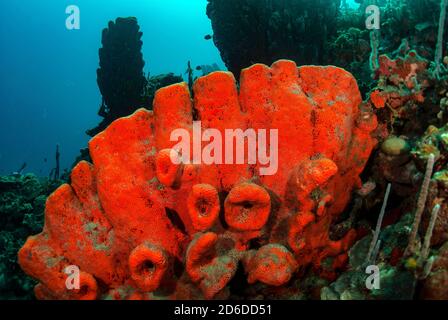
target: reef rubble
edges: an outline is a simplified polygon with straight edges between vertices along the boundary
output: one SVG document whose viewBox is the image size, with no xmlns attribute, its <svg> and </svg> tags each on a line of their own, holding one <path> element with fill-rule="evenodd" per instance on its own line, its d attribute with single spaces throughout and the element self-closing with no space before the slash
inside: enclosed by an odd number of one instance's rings
<svg viewBox="0 0 448 320">
<path fill-rule="evenodd" d="M 44 210 L 47 197 L 64 182 L 61 180 L 54 180 L 46 178 L 39 178 L 32 174 L 26 174 L 17 173 L 7 176 L 0 176 L 0 300 L 23 299 L 34 299 L 32 288 L 36 285 L 36 281 L 27 276 L 21 269 L 17 261 L 17 252 L 24 243 L 29 235 L 40 231 L 43 225 L 44 219 Z"/>
</svg>

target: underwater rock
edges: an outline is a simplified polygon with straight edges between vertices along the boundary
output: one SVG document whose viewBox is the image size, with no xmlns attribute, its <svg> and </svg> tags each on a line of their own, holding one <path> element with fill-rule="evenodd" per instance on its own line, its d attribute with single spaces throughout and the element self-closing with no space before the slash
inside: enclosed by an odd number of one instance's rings
<svg viewBox="0 0 448 320">
<path fill-rule="evenodd" d="M 354 78 L 345 70 L 334 67 L 305 66 L 298 68 L 293 61 L 281 60 L 270 66 L 258 64 L 242 71 L 239 93 L 232 73 L 216 72 L 195 81 L 193 103 L 186 83 L 176 84 L 157 91 L 154 103 L 154 112 L 141 109 L 128 117 L 117 120 L 90 141 L 89 148 L 93 163 L 81 162 L 72 170 L 71 183 L 60 187 L 47 201 L 45 226 L 42 233 L 29 238 L 18 254 L 21 267 L 40 282 L 35 291 L 39 299 L 81 299 L 104 298 L 131 299 L 175 298 L 179 299 L 226 298 L 232 294 L 231 280 L 239 273 L 239 262 L 244 261 L 246 276 L 254 289 L 261 284 L 283 290 L 290 279 L 299 275 L 298 270 L 310 268 L 323 277 L 335 278 L 335 269 L 343 268 L 347 260 L 347 251 L 355 240 L 356 230 L 349 229 L 337 239 L 329 239 L 330 226 L 348 204 L 353 189 L 362 186 L 359 176 L 376 142 L 370 134 L 377 126 L 376 118 L 369 109 L 360 108 L 361 97 Z M 259 176 L 257 168 L 262 164 L 212 165 L 184 163 L 174 164 L 169 158 L 175 142 L 169 141 L 172 130 L 181 128 L 192 132 L 193 114 L 200 120 L 203 128 L 213 128 L 223 133 L 225 129 L 279 129 L 278 161 L 282 164 L 274 175 Z M 66 290 L 64 268 L 71 265 L 77 265 L 81 271 L 81 290 Z M 274 273 L 265 275 L 265 265 L 270 265 Z"/>
<path fill-rule="evenodd" d="M 448 300 L 448 241 L 440 249 L 438 254 L 433 263 L 431 272 L 423 284 L 420 296 L 422 299 L 433 300 Z"/>
<path fill-rule="evenodd" d="M 419 179 L 421 175 L 410 153 L 410 147 L 407 141 L 401 138 L 392 137 L 385 140 L 381 146 L 381 150 L 377 152 L 373 158 L 371 171 L 374 172 L 373 177 L 379 184 L 383 184 L 386 181 L 392 184 L 394 193 L 402 197 L 407 197 L 413 195 L 420 185 Z"/>
</svg>

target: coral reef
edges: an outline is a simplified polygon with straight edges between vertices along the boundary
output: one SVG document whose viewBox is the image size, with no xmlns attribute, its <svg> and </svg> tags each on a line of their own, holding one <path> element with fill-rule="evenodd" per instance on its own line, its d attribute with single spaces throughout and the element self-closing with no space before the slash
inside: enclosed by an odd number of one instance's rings
<svg viewBox="0 0 448 320">
<path fill-rule="evenodd" d="M 365 272 L 368 244 L 373 236 L 368 235 L 356 243 L 350 250 L 348 271 L 344 273 L 334 282 L 321 290 L 321 299 L 447 299 L 447 292 L 444 285 L 447 280 L 446 250 L 448 241 L 446 232 L 448 219 L 446 199 L 447 195 L 446 172 L 447 151 L 445 142 L 447 127 L 438 128 L 430 126 L 424 135 L 414 142 L 412 149 L 405 139 L 390 136 L 383 144 L 380 152 L 374 155 L 375 160 L 374 170 L 385 169 L 385 173 L 376 177 L 379 183 L 383 178 L 392 182 L 394 196 L 398 199 L 386 215 L 389 220 L 379 236 L 381 242 L 377 261 L 367 261 L 380 267 L 381 273 L 381 289 L 367 290 L 365 283 L 367 276 Z M 415 187 L 418 183 L 421 187 L 419 195 L 415 200 Z M 393 222 L 397 216 L 401 217 L 398 222 Z"/>
<path fill-rule="evenodd" d="M 375 87 L 371 91 L 366 103 L 378 109 L 377 113 L 381 129 L 380 135 L 384 140 L 391 134 L 396 136 L 405 135 L 409 138 L 416 139 L 425 132 L 429 125 L 437 125 L 446 122 L 447 117 L 444 113 L 444 100 L 446 93 L 446 75 L 440 78 L 436 76 L 434 70 L 429 61 L 419 56 L 415 51 L 411 50 L 403 57 L 392 59 L 386 55 L 380 55 L 380 67 L 377 71 L 378 80 Z"/>
<path fill-rule="evenodd" d="M 364 103 L 373 108 L 377 108 L 375 112 L 379 120 L 379 125 L 375 135 L 381 142 L 381 149 L 375 151 L 371 161 L 372 165 L 365 174 L 370 179 L 383 187 L 390 181 L 393 186 L 394 193 L 402 198 L 398 201 L 403 201 L 412 196 L 419 187 L 419 172 L 423 172 L 427 158 L 431 152 L 437 157 L 440 153 L 431 141 L 424 143 L 425 140 L 431 140 L 429 131 L 445 123 L 447 118 L 444 112 L 447 89 L 447 76 L 436 77 L 430 61 L 419 56 L 415 51 L 411 50 L 402 57 L 392 59 L 386 55 L 380 56 L 380 67 L 377 72 L 377 82 L 369 94 L 367 99 Z M 421 160 L 417 153 L 424 154 Z M 443 159 L 440 163 L 444 163 Z"/>
<path fill-rule="evenodd" d="M 40 231 L 42 227 L 44 218 L 44 209 L 47 196 L 55 190 L 62 182 L 46 179 L 39 179 L 35 176 L 31 174 L 23 175 L 18 173 L 10 176 L 0 176 L 0 300 L 19 299 L 29 299 L 33 298 L 32 288 L 37 283 L 25 275 L 17 263 L 17 253 L 29 235 Z"/>
<path fill-rule="evenodd" d="M 440 7 L 440 0 L 429 0 L 425 1 L 415 0 L 381 0 L 377 2 L 381 9 L 381 42 L 383 53 L 388 52 L 392 53 L 398 49 L 397 54 L 401 54 L 400 50 L 407 46 L 415 48 L 418 54 L 427 59 L 434 60 L 434 52 L 436 45 Z M 362 5 L 359 12 L 364 12 L 364 8 Z"/>
<path fill-rule="evenodd" d="M 45 179 L 24 173 L 26 162 L 11 176 L 0 177 L 0 299 L 29 299 L 35 296 L 40 299 L 374 299 L 448 299 L 448 203 L 448 93 L 447 0 L 376 0 L 381 12 L 380 30 L 366 30 L 366 8 L 372 2 L 359 0 L 359 9 L 350 8 L 346 1 L 334 0 L 208 0 L 207 11 L 215 34 L 203 37 L 214 42 L 230 72 L 218 72 L 217 64 L 195 66 L 189 61 L 185 76 L 189 83 L 182 83 L 182 74 L 145 75 L 140 28 L 136 18 L 118 18 L 103 31 L 97 80 L 103 99 L 99 112 L 103 122 L 87 132 L 93 138 L 72 166 L 71 177 L 60 171 L 60 152 L 56 149 L 56 166 Z M 270 177 L 258 174 L 267 163 L 227 164 L 172 163 L 171 158 L 185 156 L 172 149 L 171 131 L 181 128 L 192 134 L 196 121 L 201 121 L 201 129 L 213 129 L 224 136 L 225 129 L 280 129 L 278 171 Z M 81 289 L 71 291 L 66 287 L 66 267 L 80 266 Z M 381 276 L 381 289 L 366 288 L 366 266 L 377 265 Z M 213 157 L 220 142 L 209 135 L 200 146 Z M 306 64 L 330 64 L 338 67 L 315 67 Z M 248 145 L 244 160 L 249 160 L 249 141 Z M 204 77 L 197 79 L 193 73 L 201 72 Z"/>
<path fill-rule="evenodd" d="M 228 69 L 237 75 L 242 69 L 255 62 L 270 63 L 281 58 L 288 58 L 299 64 L 330 64 L 344 68 L 353 73 L 358 81 L 362 93 L 367 94 L 374 84 L 371 74 L 376 68 L 372 68 L 371 52 L 374 58 L 382 54 L 388 54 L 394 59 L 407 53 L 411 47 L 421 56 L 430 61 L 436 60 L 436 67 L 441 66 L 440 61 L 448 52 L 441 44 L 437 48 L 437 58 L 435 59 L 436 43 L 446 43 L 447 35 L 442 33 L 445 28 L 438 26 L 439 17 L 442 24 L 441 6 L 439 0 L 380 0 L 375 3 L 381 10 L 380 29 L 373 32 L 365 28 L 365 9 L 369 2 L 363 2 L 359 9 L 340 7 L 340 0 L 310 1 L 291 1 L 209 0 L 207 14 L 211 20 L 214 32 L 213 39 Z"/>
<path fill-rule="evenodd" d="M 412 216 L 408 214 L 402 217 L 398 223 L 389 226 L 383 229 L 380 236 L 381 242 L 381 248 L 378 253 L 377 261 L 374 263 L 379 267 L 381 274 L 381 283 L 380 288 L 371 290 L 367 289 L 365 282 L 368 276 L 365 272 L 367 255 L 372 236 L 368 235 L 357 242 L 349 251 L 349 270 L 341 275 L 336 281 L 325 287 L 321 291 L 321 299 L 326 300 L 384 300 L 393 299 L 408 300 L 413 299 L 416 285 L 416 279 L 412 272 L 401 266 L 399 262 L 408 243 L 408 239 L 412 220 Z"/>
<path fill-rule="evenodd" d="M 369 165 L 363 175 L 368 181 L 355 198 L 353 226 L 369 230 L 373 220 L 377 215 L 386 184 L 391 185 L 391 206 L 385 214 L 381 229 L 379 236 L 377 257 L 372 261 L 366 261 L 373 243 L 371 234 L 366 236 L 350 248 L 348 270 L 342 273 L 337 280 L 321 290 L 321 299 L 447 299 L 443 286 L 447 278 L 445 259 L 447 238 L 446 179 L 447 152 L 446 147 L 446 122 L 447 78 L 446 67 L 432 63 L 435 43 L 432 35 L 436 35 L 437 25 L 415 25 L 418 30 L 409 32 L 405 37 L 399 35 L 398 29 L 389 33 L 381 27 L 381 51 L 390 53 L 379 56 L 379 64 L 371 89 L 364 104 L 374 109 L 380 123 L 374 134 L 381 146 L 373 152 Z M 368 275 L 365 271 L 367 263 L 378 265 L 381 275 L 381 289 L 367 290 L 365 282 Z M 426 20 L 429 7 L 437 7 L 441 1 L 420 2 L 421 10 L 416 10 L 402 17 L 413 23 Z M 404 1 L 394 9 L 390 7 L 385 15 L 384 23 L 392 22 L 389 16 L 393 10 L 410 10 L 402 3 L 413 2 L 417 5 L 417 1 Z M 391 49 L 401 40 L 401 44 L 395 52 Z"/>
<path fill-rule="evenodd" d="M 418 55 L 429 61 L 434 61 L 437 40 L 439 28 L 438 24 L 440 12 L 440 0 L 379 0 L 374 3 L 379 6 L 381 14 L 380 29 L 375 33 L 376 39 L 372 44 L 370 37 L 373 33 L 365 28 L 365 9 L 371 3 L 364 0 L 359 9 L 347 9 L 337 16 L 336 35 L 328 40 L 328 58 L 326 62 L 342 67 L 353 73 L 358 81 L 362 93 L 367 93 L 375 84 L 370 75 L 374 69 L 369 62 L 369 56 L 372 51 L 378 50 L 378 55 L 387 54 L 392 58 L 404 57 L 411 47 Z M 447 54 L 446 48 L 439 47 L 439 53 L 443 56 Z M 446 35 L 441 34 L 438 38 L 446 39 Z"/>
<path fill-rule="evenodd" d="M 417 143 L 413 152 L 419 167 L 427 160 L 431 154 L 435 156 L 434 174 L 429 186 L 426 212 L 423 216 L 422 227 L 426 229 L 428 226 L 430 218 L 430 209 L 438 202 L 441 206 L 432 236 L 431 241 L 431 246 L 439 246 L 448 241 L 448 235 L 446 231 L 448 228 L 448 206 L 444 201 L 447 197 L 447 191 L 448 183 L 447 177 L 448 147 L 447 140 L 448 134 L 448 124 L 441 128 L 430 126 L 426 132 Z"/>
<path fill-rule="evenodd" d="M 244 296 L 265 297 L 293 292 L 300 297 L 294 286 L 309 268 L 322 278 L 336 279 L 336 270 L 343 269 L 347 261 L 347 251 L 356 239 L 356 230 L 349 228 L 335 236 L 330 230 L 349 202 L 352 190 L 361 187 L 360 175 L 377 141 L 370 135 L 377 125 L 376 118 L 367 106 L 361 104 L 361 96 L 354 78 L 348 72 L 336 67 L 297 66 L 293 61 L 281 60 L 270 66 L 258 64 L 242 71 L 239 93 L 232 73 L 214 72 L 195 81 L 193 102 L 186 83 L 171 85 L 156 92 L 153 111 L 139 110 L 129 117 L 118 119 L 89 142 L 89 149 L 93 164 L 83 161 L 72 170 L 71 183 L 59 187 L 48 199 L 45 212 L 45 225 L 42 233 L 29 238 L 19 253 L 19 262 L 24 271 L 39 281 L 34 291 L 39 299 L 161 299 L 228 298 L 236 291 L 232 278 L 243 279 L 249 284 Z M 191 133 L 194 120 L 200 120 L 203 129 L 212 128 L 222 133 L 227 129 L 279 129 L 278 159 L 281 164 L 274 175 L 258 176 L 261 161 L 254 164 L 173 164 L 171 157 L 180 155 L 172 149 L 176 142 L 169 141 L 171 132 L 180 127 Z M 81 285 L 78 290 L 67 290 L 65 268 L 71 265 L 79 266 Z"/>
</svg>

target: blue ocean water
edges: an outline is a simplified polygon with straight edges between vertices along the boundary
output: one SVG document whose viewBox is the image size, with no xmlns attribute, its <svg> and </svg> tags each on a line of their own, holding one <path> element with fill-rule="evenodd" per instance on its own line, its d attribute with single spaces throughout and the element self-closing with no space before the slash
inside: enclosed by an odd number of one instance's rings
<svg viewBox="0 0 448 320">
<path fill-rule="evenodd" d="M 19 169 L 23 162 L 28 163 L 25 171 L 45 175 L 55 166 L 55 146 L 60 143 L 62 168 L 68 168 L 79 153 L 79 149 L 86 146 L 89 138 L 84 131 L 93 127 L 101 120 L 97 115 L 101 98 L 96 82 L 96 70 L 99 62 L 98 51 L 101 41 L 101 32 L 108 22 L 118 17 L 136 16 L 143 33 L 143 53 L 146 64 L 145 72 L 153 75 L 170 72 L 184 74 L 188 59 L 195 65 L 217 63 L 221 68 L 225 69 L 219 54 L 212 41 L 204 41 L 204 35 L 212 34 L 211 24 L 206 14 L 207 0 L 39 0 L 1 0 L 0 6 L 0 174 L 8 174 Z M 78 5 L 81 15 L 81 30 L 67 30 L 65 23 L 67 16 L 65 10 L 68 5 Z M 349 0 L 350 5 L 354 5 L 354 0 Z"/>
<path fill-rule="evenodd" d="M 204 41 L 204 36 L 212 33 L 210 22 L 205 13 L 207 0 L 73 0 L 69 1 L 53 0 L 1 0 L 0 6 L 0 174 L 8 174 L 19 169 L 23 162 L 28 163 L 25 171 L 46 175 L 55 165 L 55 144 L 61 144 L 61 167 L 68 168 L 79 153 L 79 149 L 85 147 L 89 138 L 84 131 L 99 123 L 100 119 L 97 114 L 101 99 L 96 80 L 96 71 L 99 62 L 98 51 L 101 44 L 101 32 L 108 22 L 118 17 L 136 16 L 143 33 L 143 53 L 146 64 L 144 71 L 153 75 L 170 72 L 184 74 L 189 59 L 194 65 L 218 63 L 220 67 L 225 68 L 212 41 Z M 66 30 L 65 21 L 68 16 L 64 11 L 69 4 L 79 6 L 81 21 L 80 30 Z"/>
</svg>

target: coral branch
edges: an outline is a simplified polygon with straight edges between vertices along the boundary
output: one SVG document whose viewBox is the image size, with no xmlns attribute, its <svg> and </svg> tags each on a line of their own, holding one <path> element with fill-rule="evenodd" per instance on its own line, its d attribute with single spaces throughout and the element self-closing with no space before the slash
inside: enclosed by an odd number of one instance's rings
<svg viewBox="0 0 448 320">
<path fill-rule="evenodd" d="M 440 204 L 436 204 L 433 208 L 431 215 L 430 221 L 425 236 L 423 245 L 420 254 L 420 261 L 424 262 L 425 261 L 427 260 L 429 253 L 430 245 L 433 232 L 434 228 L 441 206 Z"/>
<path fill-rule="evenodd" d="M 381 229 L 382 223 L 384 216 L 388 200 L 390 194 L 391 186 L 390 182 L 387 186 L 387 187 L 384 199 L 379 216 L 377 222 L 376 228 L 370 245 L 366 260 L 367 264 L 371 262 L 372 258 L 374 258 L 374 252 L 377 245 L 378 240 Z"/>
<path fill-rule="evenodd" d="M 413 224 L 411 232 L 409 236 L 408 247 L 406 250 L 407 255 L 411 255 L 415 253 L 416 239 L 422 216 L 425 206 L 428 193 L 429 186 L 433 171 L 435 160 L 434 154 L 429 154 L 428 160 L 424 178 L 421 190 L 418 199 L 417 203 L 417 207 Z"/>
<path fill-rule="evenodd" d="M 371 48 L 370 61 L 370 70 L 371 70 L 373 74 L 378 70 L 380 66 L 379 61 L 379 31 L 377 30 L 372 30 L 370 33 L 370 44 Z"/>
<path fill-rule="evenodd" d="M 438 30 L 437 43 L 435 53 L 435 73 L 436 77 L 440 76 L 440 70 L 442 62 L 444 43 L 443 41 L 444 37 L 445 21 L 446 17 L 446 13 L 448 2 L 448 0 L 441 0 L 440 6 L 440 10 L 439 23 Z"/>
<path fill-rule="evenodd" d="M 380 250 L 381 244 L 381 240 L 378 240 L 373 251 L 372 256 L 370 262 L 371 264 L 375 264 L 377 259 L 378 254 Z"/>
</svg>

